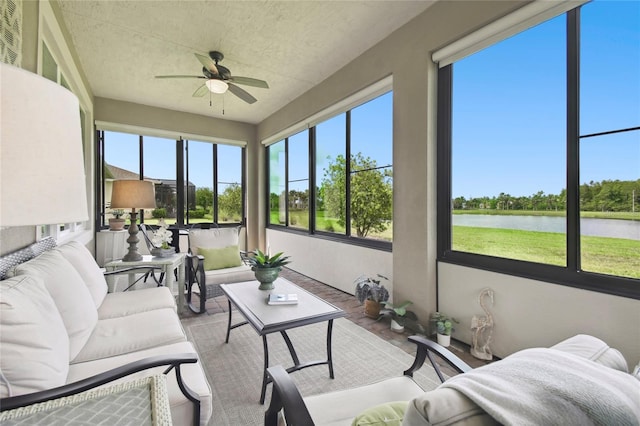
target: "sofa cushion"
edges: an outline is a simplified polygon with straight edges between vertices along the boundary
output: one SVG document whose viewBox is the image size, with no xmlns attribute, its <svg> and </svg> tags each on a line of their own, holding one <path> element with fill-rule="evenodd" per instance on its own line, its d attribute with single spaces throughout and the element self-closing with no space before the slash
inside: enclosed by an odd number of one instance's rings
<svg viewBox="0 0 640 426">
<path fill-rule="evenodd" d="M 160 346 L 153 348 L 112 357 L 69 365 L 68 383 L 74 382 L 129 363 L 151 356 L 190 353 L 197 353 L 191 342 L 184 342 Z M 212 393 L 199 360 L 199 363 L 183 365 L 181 369 L 184 382 L 197 395 L 201 402 L 200 424 L 206 426 L 212 414 Z M 175 370 L 167 374 L 167 384 L 173 425 L 192 425 L 192 403 L 184 397 L 179 388 L 175 376 Z M 143 371 L 128 376 L 115 382 L 120 382 L 162 373 L 167 367 L 160 367 Z M 215 356 L 214 352 L 211 356 Z"/>
<path fill-rule="evenodd" d="M 239 246 L 239 227 L 233 227 L 231 228 L 193 229 L 189 231 L 189 244 L 192 254 L 197 255 L 199 254 L 199 247 L 212 248 L 222 248 L 230 246 Z"/>
<path fill-rule="evenodd" d="M 69 339 L 65 326 L 53 300 L 41 279 L 35 276 L 18 276 L 0 282 L 0 370 L 3 383 L 0 387 L 0 397 L 20 395 L 64 385 L 67 379 L 69 356 Z"/>
<path fill-rule="evenodd" d="M 408 403 L 407 401 L 395 401 L 374 406 L 365 410 L 357 416 L 352 422 L 352 426 L 401 426 Z"/>
<path fill-rule="evenodd" d="M 90 338 L 80 352 L 72 362 L 72 364 L 125 354 L 162 345 L 185 341 L 185 334 L 175 310 L 171 308 L 164 308 L 134 314 L 123 317 L 118 317 L 99 320 Z"/>
<path fill-rule="evenodd" d="M 163 286 L 143 289 L 132 291 L 108 293 L 98 309 L 98 315 L 99 319 L 104 319 L 121 317 L 157 309 L 169 308 L 177 313 L 177 306 L 174 297 L 169 288 Z"/>
<path fill-rule="evenodd" d="M 87 248 L 77 241 L 72 241 L 59 246 L 53 250 L 59 251 L 66 260 L 70 262 L 83 279 L 93 299 L 96 308 L 101 305 L 107 293 L 108 287 L 104 275 L 102 271 Z"/>
<path fill-rule="evenodd" d="M 73 360 L 83 347 L 89 338 L 98 320 L 97 310 L 90 293 L 81 276 L 69 262 L 57 251 L 50 250 L 27 262 L 16 266 L 9 271 L 11 275 L 33 275 L 42 279 L 62 318 L 69 337 L 69 360 Z"/>
<path fill-rule="evenodd" d="M 198 253 L 204 257 L 204 262 L 203 266 L 205 270 L 217 270 L 221 269 L 241 266 L 242 262 L 238 246 L 229 246 L 222 248 L 212 248 L 198 247 Z"/>
</svg>

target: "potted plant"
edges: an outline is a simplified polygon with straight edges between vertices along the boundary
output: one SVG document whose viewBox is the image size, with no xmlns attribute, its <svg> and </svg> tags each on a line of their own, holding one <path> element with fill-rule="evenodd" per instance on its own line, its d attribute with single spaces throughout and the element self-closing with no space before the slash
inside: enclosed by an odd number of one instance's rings
<svg viewBox="0 0 640 426">
<path fill-rule="evenodd" d="M 289 256 L 283 256 L 283 252 L 280 252 L 272 256 L 264 253 L 259 249 L 255 249 L 247 258 L 247 262 L 251 265 L 251 269 L 254 271 L 256 279 L 260 282 L 259 290 L 269 290 L 274 288 L 273 282 L 277 278 L 280 271 L 284 265 L 290 263 Z"/>
<path fill-rule="evenodd" d="M 112 209 L 111 214 L 115 217 L 109 219 L 109 230 L 116 231 L 123 230 L 125 225 L 125 218 L 123 217 L 125 213 L 123 209 Z"/>
<path fill-rule="evenodd" d="M 379 319 L 390 316 L 391 320 L 390 326 L 392 331 L 400 333 L 404 332 L 405 327 L 415 333 L 426 335 L 424 327 L 418 322 L 418 318 L 415 312 L 408 310 L 407 307 L 413 303 L 410 301 L 406 301 L 397 306 L 393 306 L 391 303 L 387 302 L 382 303 L 385 307 L 381 309 Z"/>
<path fill-rule="evenodd" d="M 437 336 L 437 343 L 447 348 L 450 344 L 450 338 L 453 331 L 455 331 L 453 327 L 453 322 L 458 323 L 458 321 L 454 318 L 449 317 L 439 312 L 436 312 L 432 315 L 431 320 L 435 325 Z"/>
<path fill-rule="evenodd" d="M 375 319 L 378 319 L 381 308 L 381 302 L 386 302 L 389 298 L 389 292 L 384 286 L 380 284 L 381 280 L 361 275 L 354 281 L 355 285 L 355 295 L 360 304 L 364 304 L 364 310 L 365 316 Z M 376 275 L 382 279 L 388 280 L 389 279 L 379 274 Z"/>
</svg>

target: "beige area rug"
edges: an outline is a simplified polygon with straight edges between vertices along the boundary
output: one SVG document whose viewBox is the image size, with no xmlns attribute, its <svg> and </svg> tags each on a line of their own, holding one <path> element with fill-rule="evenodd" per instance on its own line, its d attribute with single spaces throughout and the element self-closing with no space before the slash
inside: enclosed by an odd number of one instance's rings
<svg viewBox="0 0 640 426">
<path fill-rule="evenodd" d="M 213 392 L 213 414 L 209 426 L 227 425 L 234 426 L 263 424 L 263 414 L 270 400 L 272 386 L 268 384 L 265 405 L 259 405 L 262 376 L 263 356 L 262 339 L 249 324 L 232 330 L 229 344 L 224 343 L 228 317 L 226 313 L 182 319 L 189 338 L 196 346 Z M 333 358 L 335 379 L 330 379 L 327 365 L 311 367 L 291 374 L 303 396 L 350 388 L 375 382 L 387 378 L 400 376 L 413 362 L 413 356 L 346 319 L 342 318 L 334 321 L 333 336 Z M 293 329 L 288 332 L 301 362 L 326 359 L 326 336 L 327 322 Z M 268 336 L 270 365 L 282 364 L 285 368 L 292 366 L 292 361 L 282 337 L 277 333 Z M 415 376 L 416 381 L 425 389 L 433 389 L 440 383 L 431 366 L 425 365 Z M 240 314 L 234 312 L 234 322 L 241 320 Z"/>
</svg>

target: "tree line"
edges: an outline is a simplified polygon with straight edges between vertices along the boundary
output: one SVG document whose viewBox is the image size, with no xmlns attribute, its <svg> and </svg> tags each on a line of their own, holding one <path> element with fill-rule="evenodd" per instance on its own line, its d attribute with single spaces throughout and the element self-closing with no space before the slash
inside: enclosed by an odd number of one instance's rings
<svg viewBox="0 0 640 426">
<path fill-rule="evenodd" d="M 640 211 L 640 179 L 634 181 L 606 180 L 599 182 L 592 181 L 580 185 L 580 211 L 599 211 L 622 212 Z M 470 210 L 483 209 L 502 210 L 559 211 L 566 210 L 566 188 L 558 194 L 546 194 L 541 190 L 530 196 L 512 196 L 507 193 L 501 193 L 497 196 L 486 196 L 467 199 L 463 196 L 454 198 L 451 203 L 454 210 Z"/>
</svg>

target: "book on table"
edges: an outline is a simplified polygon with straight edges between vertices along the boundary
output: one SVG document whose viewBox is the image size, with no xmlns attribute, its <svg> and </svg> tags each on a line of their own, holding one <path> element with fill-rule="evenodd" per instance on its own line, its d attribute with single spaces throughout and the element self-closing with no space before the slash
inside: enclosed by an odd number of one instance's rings
<svg viewBox="0 0 640 426">
<path fill-rule="evenodd" d="M 298 304 L 298 298 L 297 294 L 293 293 L 288 294 L 280 293 L 270 293 L 267 299 L 267 303 L 270 305 L 293 304 Z"/>
</svg>

